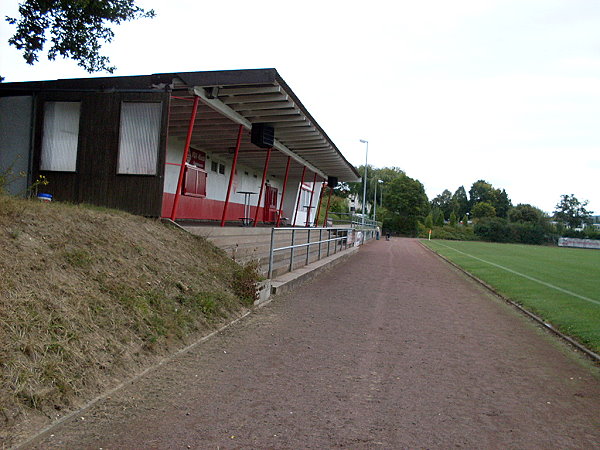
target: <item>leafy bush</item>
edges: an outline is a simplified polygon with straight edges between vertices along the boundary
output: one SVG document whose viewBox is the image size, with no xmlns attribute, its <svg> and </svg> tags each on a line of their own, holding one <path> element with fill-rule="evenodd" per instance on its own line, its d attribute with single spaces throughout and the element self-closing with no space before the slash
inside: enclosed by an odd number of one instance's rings
<svg viewBox="0 0 600 450">
<path fill-rule="evenodd" d="M 493 205 L 487 202 L 477 202 L 473 207 L 471 212 L 473 218 L 496 217 L 496 210 Z"/>
<path fill-rule="evenodd" d="M 561 236 L 566 237 L 585 239 L 600 239 L 600 231 L 592 228 L 588 227 L 582 230 L 568 229 L 563 227 L 562 230 Z"/>
<path fill-rule="evenodd" d="M 449 221 L 449 225 L 453 227 L 457 226 L 458 220 L 456 213 L 453 210 L 450 215 Z"/>
<path fill-rule="evenodd" d="M 419 232 L 419 224 L 420 226 L 419 218 L 414 216 L 403 216 L 393 213 L 391 213 L 383 219 L 383 228 L 395 234 L 407 236 L 417 236 Z"/>
<path fill-rule="evenodd" d="M 433 220 L 432 213 L 431 213 L 427 215 L 425 219 L 424 226 L 429 229 L 431 229 L 432 228 L 434 224 Z"/>
<path fill-rule="evenodd" d="M 437 239 L 468 241 L 475 241 L 480 239 L 473 231 L 473 227 L 457 226 L 445 225 L 442 227 L 435 227 L 431 228 L 432 232 L 432 238 Z M 424 238 L 428 237 L 429 228 L 421 224 L 419 232 L 419 237 Z"/>
<path fill-rule="evenodd" d="M 494 242 L 517 243 L 540 245 L 548 241 L 551 237 L 546 226 L 542 223 L 518 222 L 511 223 L 504 219 L 500 218 L 484 218 L 475 223 L 474 231 L 482 240 Z"/>
<path fill-rule="evenodd" d="M 484 217 L 475 224 L 474 229 L 475 234 L 484 240 L 494 242 L 515 242 L 510 227 L 505 219 L 493 217 Z"/>
<path fill-rule="evenodd" d="M 511 223 L 509 225 L 512 230 L 514 242 L 526 244 L 540 245 L 546 243 L 549 236 L 546 229 L 542 224 L 526 223 Z"/>
</svg>

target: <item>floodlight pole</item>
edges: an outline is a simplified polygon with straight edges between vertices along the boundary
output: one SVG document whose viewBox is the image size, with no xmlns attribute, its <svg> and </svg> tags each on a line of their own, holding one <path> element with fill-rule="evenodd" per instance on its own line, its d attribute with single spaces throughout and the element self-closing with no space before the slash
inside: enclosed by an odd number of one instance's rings
<svg viewBox="0 0 600 450">
<path fill-rule="evenodd" d="M 379 183 L 383 183 L 383 181 L 379 179 L 378 179 L 376 183 L 375 183 L 374 202 L 374 212 L 373 219 L 376 223 L 376 215 L 377 197 L 377 187 Z"/>
<path fill-rule="evenodd" d="M 365 223 L 365 206 L 366 202 L 367 180 L 367 175 L 368 153 L 368 140 L 362 140 L 361 138 L 360 142 L 366 144 L 365 162 L 363 186 L 363 191 L 362 214 L 362 226 L 364 229 Z"/>
<path fill-rule="evenodd" d="M 374 210 L 373 219 L 376 223 L 376 215 L 377 191 L 377 182 L 375 183 L 374 198 Z"/>
</svg>

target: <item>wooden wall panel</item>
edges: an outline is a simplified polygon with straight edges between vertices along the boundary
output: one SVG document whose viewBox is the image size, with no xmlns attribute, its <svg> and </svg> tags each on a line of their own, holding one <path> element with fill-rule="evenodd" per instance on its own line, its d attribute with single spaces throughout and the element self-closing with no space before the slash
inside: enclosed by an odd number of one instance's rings
<svg viewBox="0 0 600 450">
<path fill-rule="evenodd" d="M 117 123 L 116 149 L 113 154 L 111 188 L 108 194 L 108 203 L 113 207 L 126 210 L 134 213 L 148 216 L 159 217 L 161 213 L 164 178 L 164 169 L 166 153 L 166 147 L 168 112 L 168 104 L 169 98 L 168 94 L 145 94 L 126 93 L 119 95 L 116 117 Z M 118 153 L 118 134 L 120 119 L 120 105 L 121 101 L 150 101 L 155 102 L 162 101 L 162 118 L 159 151 L 157 162 L 157 174 L 153 176 L 147 175 L 117 175 Z"/>
<path fill-rule="evenodd" d="M 78 173 L 68 172 L 43 171 L 39 170 L 41 157 L 41 151 L 43 139 L 44 107 L 44 101 L 81 101 L 81 95 L 76 93 L 46 93 L 36 95 L 34 135 L 33 143 L 34 147 L 32 173 L 34 183 L 41 174 L 47 179 L 48 185 L 39 187 L 39 192 L 44 192 L 53 195 L 54 200 L 77 203 L 78 201 Z M 79 142 L 81 142 L 81 132 L 79 135 Z M 77 163 L 79 166 L 79 157 Z"/>
<path fill-rule="evenodd" d="M 51 183 L 43 191 L 53 194 L 56 200 L 91 204 L 124 210 L 146 216 L 159 217 L 161 213 L 165 163 L 169 94 L 165 93 L 65 92 L 58 92 L 39 96 L 34 156 L 34 175 L 44 174 Z M 163 103 L 159 151 L 156 175 L 118 175 L 117 170 L 119 145 L 120 109 L 122 101 L 146 101 Z M 77 173 L 71 173 L 44 171 L 40 173 L 39 168 L 43 128 L 43 101 L 81 101 L 81 111 L 78 148 Z"/>
</svg>

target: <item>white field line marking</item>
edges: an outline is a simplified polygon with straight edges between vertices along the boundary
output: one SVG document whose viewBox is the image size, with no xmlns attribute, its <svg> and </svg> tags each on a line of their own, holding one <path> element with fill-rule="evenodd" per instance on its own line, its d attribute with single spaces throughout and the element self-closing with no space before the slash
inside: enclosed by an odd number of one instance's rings
<svg viewBox="0 0 600 450">
<path fill-rule="evenodd" d="M 516 275 L 538 283 L 545 286 L 556 290 L 571 296 L 590 302 L 595 304 L 600 305 L 600 301 L 584 296 L 578 294 L 554 285 L 543 281 L 518 272 L 511 269 L 495 263 L 487 261 L 459 250 L 443 244 L 437 242 L 435 243 L 441 246 L 453 250 L 464 255 L 493 266 L 504 270 Z"/>
</svg>

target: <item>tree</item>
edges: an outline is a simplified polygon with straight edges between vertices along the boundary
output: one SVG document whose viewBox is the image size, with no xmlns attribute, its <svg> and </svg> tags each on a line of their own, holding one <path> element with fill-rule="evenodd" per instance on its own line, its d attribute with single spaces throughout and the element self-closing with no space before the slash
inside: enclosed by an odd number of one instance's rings
<svg viewBox="0 0 600 450">
<path fill-rule="evenodd" d="M 434 223 L 432 216 L 432 213 L 429 213 L 425 218 L 424 222 L 424 226 L 428 229 L 430 229 L 433 227 Z"/>
<path fill-rule="evenodd" d="M 513 242 L 511 230 L 507 223 L 506 219 L 489 216 L 483 218 L 476 223 L 474 227 L 474 233 L 484 240 L 494 242 Z M 485 202 L 477 204 L 485 204 Z"/>
<path fill-rule="evenodd" d="M 449 219 L 450 214 L 453 210 L 452 203 L 452 193 L 446 189 L 440 194 L 434 198 L 431 202 L 431 208 L 437 208 L 443 212 L 443 219 Z"/>
<path fill-rule="evenodd" d="M 450 215 L 449 222 L 450 226 L 455 227 L 456 227 L 458 220 L 456 213 L 453 210 Z"/>
<path fill-rule="evenodd" d="M 387 187 L 386 191 L 386 195 L 384 199 L 384 205 L 391 211 L 408 216 L 423 217 L 427 215 L 429 211 L 429 203 L 423 185 L 417 180 L 411 178 L 403 174 L 403 175 L 391 181 Z"/>
<path fill-rule="evenodd" d="M 474 205 L 471 211 L 472 217 L 478 219 L 486 217 L 496 217 L 496 211 L 494 207 L 490 203 L 486 202 L 479 202 Z"/>
<path fill-rule="evenodd" d="M 565 194 L 561 196 L 561 201 L 556 205 L 554 213 L 554 219 L 570 228 L 578 228 L 584 223 L 588 224 L 591 223 L 591 215 L 594 211 L 588 211 L 584 208 L 588 205 L 588 200 L 581 202 L 572 194 L 569 195 Z"/>
<path fill-rule="evenodd" d="M 419 181 L 411 178 L 402 173 L 401 175 L 386 184 L 383 202 L 390 214 L 388 222 L 384 223 L 385 228 L 397 231 L 404 234 L 415 235 L 418 231 L 418 225 L 429 212 L 429 202 L 423 186 Z"/>
<path fill-rule="evenodd" d="M 451 202 L 452 206 L 452 210 L 455 212 L 458 217 L 464 217 L 469 210 L 469 204 L 466 192 L 464 186 L 460 186 L 455 192 L 452 197 Z"/>
<path fill-rule="evenodd" d="M 484 202 L 493 205 L 495 202 L 495 195 L 493 186 L 489 183 L 484 180 L 479 180 L 474 182 L 469 192 L 469 206 L 471 210 L 478 203 Z"/>
<path fill-rule="evenodd" d="M 518 204 L 517 206 L 511 209 L 508 214 L 509 221 L 515 223 L 527 223 L 540 224 L 546 222 L 548 218 L 545 213 L 541 210 L 531 205 L 527 204 Z"/>
<path fill-rule="evenodd" d="M 104 70 L 111 73 L 115 70 L 108 57 L 100 55 L 101 43 L 113 41 L 114 33 L 108 25 L 112 24 L 117 25 L 123 22 L 141 18 L 152 18 L 156 13 L 152 10 L 145 10 L 135 5 L 135 0 L 24 0 L 19 6 L 20 17 L 5 19 L 12 25 L 16 25 L 16 32 L 7 42 L 23 52 L 23 56 L 28 64 L 33 65 L 38 59 L 38 53 L 42 51 L 48 38 L 52 44 L 47 55 L 49 60 L 54 60 L 58 55 L 75 60 L 78 64 L 90 73 Z"/>
<path fill-rule="evenodd" d="M 444 224 L 444 216 L 443 212 L 440 208 L 436 207 L 435 207 L 431 209 L 431 213 L 433 221 L 434 226 L 443 226 Z"/>
<path fill-rule="evenodd" d="M 496 215 L 499 217 L 506 218 L 510 209 L 512 208 L 512 203 L 504 189 L 500 190 L 494 190 L 495 198 L 495 202 L 492 204 L 496 210 Z"/>
<path fill-rule="evenodd" d="M 369 164 L 367 167 L 367 173 L 368 177 L 367 184 L 366 201 L 365 210 L 369 210 L 367 205 L 373 203 L 375 194 L 375 183 L 378 183 L 377 189 L 377 198 L 381 199 L 385 198 L 387 186 L 391 181 L 406 174 L 398 167 L 375 168 Z M 360 183 L 349 183 L 348 187 L 349 187 L 348 195 L 360 199 L 362 204 L 363 190 L 363 185 L 361 181 Z M 357 170 L 363 180 L 364 178 L 364 166 L 359 166 Z M 384 182 L 379 184 L 377 180 L 381 180 Z"/>
<path fill-rule="evenodd" d="M 496 212 L 496 216 L 506 218 L 509 210 L 513 206 L 505 190 L 496 189 L 489 183 L 484 180 L 477 180 L 472 186 L 469 192 L 469 205 L 471 209 L 478 203 L 484 202 L 493 206 Z"/>
</svg>

